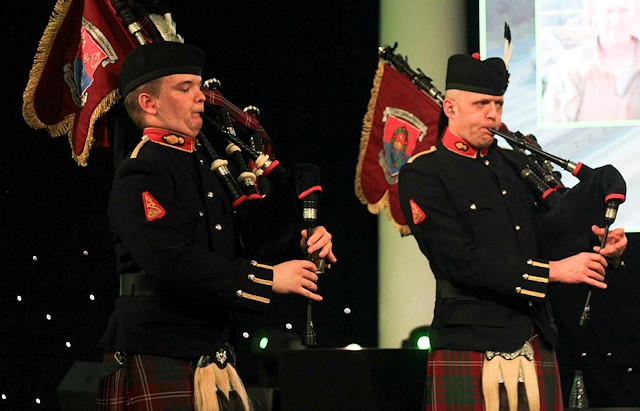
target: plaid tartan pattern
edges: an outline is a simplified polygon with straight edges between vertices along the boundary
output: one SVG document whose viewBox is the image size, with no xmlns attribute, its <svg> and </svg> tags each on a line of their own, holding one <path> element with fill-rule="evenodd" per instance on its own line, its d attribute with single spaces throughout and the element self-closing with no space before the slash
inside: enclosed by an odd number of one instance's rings
<svg viewBox="0 0 640 411">
<path fill-rule="evenodd" d="M 425 411 L 484 411 L 482 388 L 482 368 L 484 353 L 471 351 L 443 350 L 431 350 L 428 355 L 427 374 L 427 381 L 425 389 Z M 541 406 L 540 411 L 563 411 L 559 374 L 554 351 L 536 337 L 532 342 L 541 400 Z"/>
<path fill-rule="evenodd" d="M 123 365 L 114 373 L 102 377 L 99 382 L 98 393 L 96 401 L 96 410 L 109 411 L 165 410 L 165 409 L 190 411 L 194 410 L 194 391 L 193 380 L 194 374 L 191 361 L 148 355 L 128 355 Z M 113 361 L 113 354 L 105 354 L 105 361 Z"/>
</svg>

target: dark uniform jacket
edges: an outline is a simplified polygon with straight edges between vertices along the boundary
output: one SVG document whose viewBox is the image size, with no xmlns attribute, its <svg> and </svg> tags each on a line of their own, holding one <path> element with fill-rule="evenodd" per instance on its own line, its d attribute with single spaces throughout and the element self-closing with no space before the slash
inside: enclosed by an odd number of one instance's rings
<svg viewBox="0 0 640 411">
<path fill-rule="evenodd" d="M 488 149 L 477 150 L 447 130 L 436 150 L 416 155 L 401 169 L 399 177 L 399 193 L 402 209 L 420 249 L 428 259 L 437 281 L 435 312 L 430 334 L 431 346 L 436 349 L 515 351 L 536 332 L 541 332 L 548 342 L 555 346 L 557 331 L 552 319 L 547 297 L 548 287 L 548 261 L 541 259 L 537 251 L 535 219 L 536 201 L 533 194 L 499 152 L 496 142 Z"/>
<path fill-rule="evenodd" d="M 118 274 L 143 273 L 152 282 L 155 292 L 150 296 L 131 296 L 129 288 L 119 297 L 100 345 L 107 350 L 181 357 L 194 357 L 214 353 L 230 339 L 233 310 L 264 311 L 270 302 L 273 273 L 271 267 L 243 256 L 236 218 L 229 196 L 209 166 L 195 140 L 170 134 L 164 130 L 146 129 L 145 136 L 130 158 L 123 162 L 116 173 L 108 208 L 108 213 L 115 239 Z"/>
</svg>

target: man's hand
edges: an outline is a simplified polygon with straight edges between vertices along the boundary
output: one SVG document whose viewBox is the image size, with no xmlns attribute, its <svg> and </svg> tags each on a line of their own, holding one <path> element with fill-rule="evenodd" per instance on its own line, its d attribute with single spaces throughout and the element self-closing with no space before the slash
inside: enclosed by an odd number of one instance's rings
<svg viewBox="0 0 640 411">
<path fill-rule="evenodd" d="M 604 248 L 597 246 L 593 247 L 594 252 L 598 253 L 606 257 L 615 258 L 619 258 L 623 253 L 626 248 L 628 240 L 624 231 L 621 227 L 613 230 L 608 233 Z M 597 236 L 601 242 L 605 232 L 604 228 L 601 228 L 596 225 L 592 225 L 592 232 Z"/>
<path fill-rule="evenodd" d="M 273 267 L 273 284 L 272 288 L 273 292 L 280 294 L 289 294 L 293 293 L 298 294 L 315 301 L 320 301 L 324 298 L 314 292 L 318 290 L 317 284 L 318 278 L 315 265 L 312 261 L 304 260 L 291 260 L 277 265 Z"/>
<path fill-rule="evenodd" d="M 307 230 L 302 230 L 301 234 L 302 238 L 301 245 L 303 249 L 307 254 L 312 255 L 317 252 L 318 258 L 325 259 L 334 264 L 337 260 L 332 250 L 332 235 L 322 226 L 318 226 L 313 229 L 311 237 L 307 240 Z"/>
<path fill-rule="evenodd" d="M 595 287 L 603 289 L 607 288 L 607 284 L 604 283 L 605 269 L 607 262 L 605 258 L 601 255 L 596 253 L 583 252 L 558 261 L 549 261 L 549 281 L 573 284 L 582 283 L 588 284 Z"/>
</svg>

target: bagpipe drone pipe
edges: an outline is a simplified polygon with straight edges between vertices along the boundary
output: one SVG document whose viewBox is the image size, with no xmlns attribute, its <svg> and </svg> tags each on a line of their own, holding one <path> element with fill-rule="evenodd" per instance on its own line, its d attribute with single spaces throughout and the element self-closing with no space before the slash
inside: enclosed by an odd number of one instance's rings
<svg viewBox="0 0 640 411">
<path fill-rule="evenodd" d="M 558 260 L 585 251 L 592 251 L 595 245 L 603 246 L 610 226 L 615 220 L 619 204 L 625 201 L 626 191 L 625 180 L 616 168 L 610 165 L 595 168 L 591 168 L 581 163 L 575 163 L 558 157 L 543 151 L 534 136 L 510 131 L 503 124 L 500 130 L 491 130 L 494 134 L 505 139 L 514 150 L 500 150 L 519 175 L 533 191 L 539 200 L 537 221 L 539 252 L 541 257 L 551 260 Z M 379 50 L 380 56 L 399 72 L 407 77 L 420 89 L 441 105 L 445 97 L 432 83 L 430 78 L 422 73 L 412 70 L 405 58 L 394 54 L 396 46 L 381 46 Z M 553 169 L 554 164 L 569 172 L 578 179 L 578 183 L 570 188 L 564 186 L 561 181 L 561 174 Z M 592 224 L 605 228 L 605 236 L 601 241 L 591 232 Z M 439 128 L 446 119 L 441 112 Z"/>
<path fill-rule="evenodd" d="M 538 144 L 534 136 L 509 132 L 504 126 L 499 130 L 492 130 L 495 134 L 505 138 L 516 151 L 532 153 L 525 156 L 526 161 L 516 160 L 516 156 L 505 156 L 541 201 L 537 216 L 538 249 L 541 256 L 550 260 L 559 260 L 584 251 L 592 251 L 594 246 L 604 247 L 610 227 L 615 221 L 619 205 L 626 199 L 626 182 L 617 169 L 611 165 L 607 165 L 593 169 L 583 164 L 565 160 L 543 151 Z M 563 310 L 570 319 L 561 319 L 562 313 L 556 313 L 556 318 L 560 324 L 564 323 L 571 331 L 571 335 L 578 335 L 584 340 L 584 331 L 579 329 L 588 323 L 591 307 L 592 287 L 587 287 L 586 296 L 581 297 L 572 292 L 572 284 L 556 284 L 550 296 L 553 305 L 559 304 L 558 299 L 569 304 L 572 298 L 584 298 L 584 304 L 580 313 L 573 311 L 578 309 L 578 301 Z M 560 181 L 556 172 L 549 168 L 549 160 L 578 178 L 579 182 L 571 188 L 564 187 Z M 590 230 L 594 224 L 605 229 L 603 237 L 600 241 Z"/>
<path fill-rule="evenodd" d="M 266 263 L 275 263 L 301 254 L 300 244 L 290 239 L 299 238 L 301 229 L 312 230 L 316 223 L 318 198 L 322 191 L 320 183 L 320 169 L 314 165 L 301 162 L 286 170 L 275 157 L 273 143 L 257 118 L 260 109 L 252 105 L 242 109 L 225 98 L 221 92 L 221 83 L 215 78 L 204 82 L 201 89 L 205 96 L 205 110 L 203 114 L 203 126 L 198 138 L 199 146 L 210 164 L 211 171 L 217 176 L 228 193 L 238 219 L 245 249 L 252 251 L 247 257 L 258 259 Z M 166 14 L 170 11 L 158 1 L 145 1 L 111 0 L 112 6 L 127 29 L 140 45 L 161 41 L 182 41 L 172 21 L 167 22 Z M 141 131 L 133 124 L 120 105 L 113 108 L 114 114 L 109 118 L 115 168 L 138 143 Z"/>
<path fill-rule="evenodd" d="M 583 164 L 561 159 L 541 150 L 534 136 L 512 133 L 502 128 L 493 132 L 506 139 L 525 161 L 517 160 L 512 164 L 541 200 L 537 215 L 538 242 L 540 255 L 548 260 L 558 260 L 585 251 L 592 251 L 594 245 L 604 246 L 610 226 L 614 223 L 619 205 L 625 200 L 626 190 L 625 180 L 614 166 L 607 165 L 593 169 Z M 584 369 L 587 373 L 587 384 L 598 380 L 591 374 L 597 372 L 598 354 L 606 340 L 601 338 L 597 330 L 603 323 L 591 322 L 591 306 L 595 288 L 585 284 L 573 284 L 555 283 L 549 290 L 548 296 L 553 310 L 553 316 L 559 332 L 560 343 L 556 352 L 564 398 L 571 398 L 570 391 L 582 375 Z M 571 188 L 563 187 L 558 175 L 550 166 L 550 161 L 560 166 L 580 181 Z M 600 242 L 590 229 L 593 224 L 606 229 Z M 606 298 L 598 303 L 599 319 L 607 309 Z M 610 262 L 610 267 L 617 268 L 619 262 Z M 597 387 L 591 386 L 591 390 L 597 391 Z"/>
<path fill-rule="evenodd" d="M 581 163 L 575 163 L 542 151 L 534 136 L 510 132 L 504 126 L 499 130 L 492 130 L 495 134 L 505 138 L 515 150 L 532 153 L 525 156 L 525 162 L 514 160 L 511 156 L 512 164 L 541 200 L 541 209 L 538 219 L 539 246 L 541 254 L 547 259 L 558 260 L 583 251 L 591 251 L 594 245 L 602 245 L 589 229 L 594 224 L 605 228 L 605 238 L 610 227 L 615 221 L 619 205 L 626 200 L 626 182 L 617 169 L 610 165 L 592 168 Z M 568 188 L 561 183 L 558 173 L 549 168 L 549 161 L 554 162 L 579 180 L 575 186 Z"/>
<path fill-rule="evenodd" d="M 257 119 L 258 107 L 249 106 L 241 110 L 224 98 L 220 90 L 220 82 L 215 78 L 204 82 L 202 90 L 206 97 L 203 130 L 208 138 L 201 138 L 202 144 L 212 160 L 211 169 L 221 178 L 234 200 L 234 206 L 243 223 L 243 241 L 247 249 L 252 250 L 252 257 L 268 261 L 279 261 L 292 255 L 296 250 L 286 248 L 287 239 L 298 236 L 302 229 L 312 230 L 317 222 L 317 202 L 322 191 L 320 168 L 312 164 L 300 163 L 286 169 L 272 156 L 273 144 Z M 216 164 L 223 161 L 218 152 L 225 153 L 230 160 L 224 172 Z"/>
</svg>

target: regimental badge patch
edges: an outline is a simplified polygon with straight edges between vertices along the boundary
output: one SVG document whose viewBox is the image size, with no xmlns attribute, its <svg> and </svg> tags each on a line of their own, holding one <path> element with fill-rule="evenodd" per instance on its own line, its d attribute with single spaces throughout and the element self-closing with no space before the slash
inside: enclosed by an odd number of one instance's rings
<svg viewBox="0 0 640 411">
<path fill-rule="evenodd" d="M 469 150 L 469 146 L 463 142 L 461 141 L 456 141 L 455 144 L 456 149 L 465 152 Z"/>
<path fill-rule="evenodd" d="M 166 212 L 165 210 L 153 196 L 147 191 L 142 193 L 142 198 L 146 219 L 149 221 L 160 219 L 165 216 Z"/>
<path fill-rule="evenodd" d="M 426 217 L 426 214 L 413 199 L 409 200 L 411 210 L 412 218 L 413 223 L 417 225 L 418 224 L 424 221 Z"/>
</svg>

